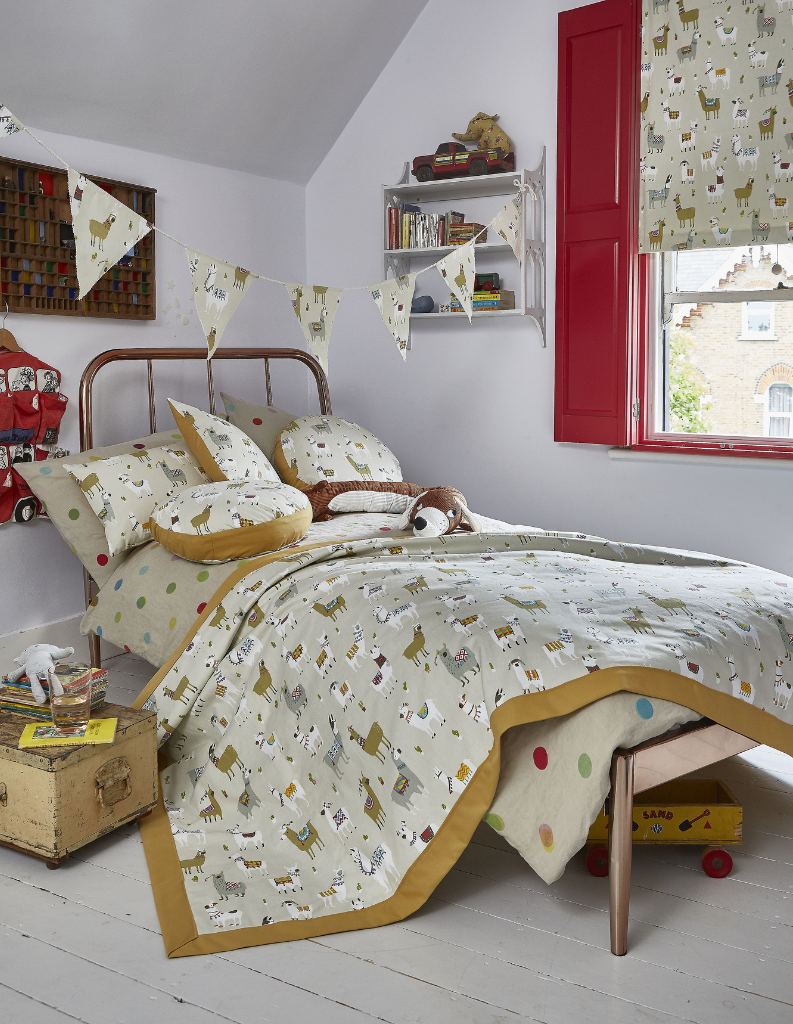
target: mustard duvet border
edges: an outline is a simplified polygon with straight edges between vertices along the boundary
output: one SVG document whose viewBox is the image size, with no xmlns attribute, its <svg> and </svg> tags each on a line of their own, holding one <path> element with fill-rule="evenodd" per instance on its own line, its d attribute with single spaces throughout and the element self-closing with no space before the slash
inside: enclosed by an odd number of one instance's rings
<svg viewBox="0 0 793 1024">
<path fill-rule="evenodd" d="M 489 720 L 494 740 L 492 749 L 444 821 L 433 840 L 405 874 L 394 895 L 372 907 L 305 921 L 292 921 L 225 932 L 198 934 L 187 897 L 178 855 L 160 791 L 158 806 L 140 825 L 156 905 L 168 958 L 197 955 L 379 926 L 402 920 L 420 908 L 459 858 L 493 800 L 499 779 L 501 736 L 511 727 L 568 714 L 615 692 L 626 691 L 679 703 L 734 731 L 793 756 L 793 727 L 727 694 L 709 689 L 679 674 L 665 669 L 626 666 L 607 668 L 542 692 L 511 698 L 493 712 Z M 171 659 L 157 672 L 132 705 L 138 709 L 159 684 L 200 627 L 235 584 L 257 568 L 284 556 L 281 551 L 248 562 L 225 580 Z M 328 545 L 314 544 L 292 549 L 295 553 Z"/>
</svg>

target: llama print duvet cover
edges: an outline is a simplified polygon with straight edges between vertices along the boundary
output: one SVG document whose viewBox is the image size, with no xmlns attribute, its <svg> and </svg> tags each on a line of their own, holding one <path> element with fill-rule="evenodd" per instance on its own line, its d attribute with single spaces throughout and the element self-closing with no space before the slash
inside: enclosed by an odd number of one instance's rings
<svg viewBox="0 0 793 1024">
<path fill-rule="evenodd" d="M 501 737 L 512 726 L 546 722 L 625 691 L 658 707 L 668 701 L 793 754 L 792 654 L 790 602 L 793 580 L 768 570 L 709 555 L 617 543 L 574 534 L 494 533 L 426 539 L 389 537 L 292 548 L 249 562 L 223 582 L 181 647 L 138 698 L 138 705 L 156 710 L 163 763 L 161 782 L 164 805 L 141 826 L 168 955 L 188 955 L 379 925 L 404 918 L 422 904 L 459 856 L 493 801 L 499 781 Z M 553 876 L 557 834 L 565 857 L 576 847 L 549 803 L 534 856 L 546 856 Z M 590 758 L 594 771 L 578 772 L 581 787 L 598 785 L 609 749 L 578 750 L 587 734 L 557 748 L 558 757 Z M 526 774 L 517 772 L 514 785 L 526 785 Z"/>
</svg>

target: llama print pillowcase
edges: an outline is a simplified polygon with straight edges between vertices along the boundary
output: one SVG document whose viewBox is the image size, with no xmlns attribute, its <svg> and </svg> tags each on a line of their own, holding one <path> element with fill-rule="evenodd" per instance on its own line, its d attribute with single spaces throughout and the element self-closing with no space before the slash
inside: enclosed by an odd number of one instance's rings
<svg viewBox="0 0 793 1024">
<path fill-rule="evenodd" d="M 178 426 L 191 450 L 211 480 L 215 481 L 280 482 L 278 474 L 262 451 L 243 431 L 218 417 L 182 403 L 169 399 L 169 403 Z"/>
<path fill-rule="evenodd" d="M 73 478 L 104 528 L 110 555 L 115 555 L 150 540 L 149 520 L 154 509 L 184 487 L 195 486 L 209 481 L 207 475 L 187 448 L 163 447 L 141 450 L 100 460 L 91 458 L 87 462 L 66 464 L 64 468 Z"/>
<path fill-rule="evenodd" d="M 396 457 L 379 439 L 356 424 L 341 418 L 316 415 L 296 419 L 281 432 L 275 446 L 274 463 L 283 481 L 300 489 L 325 481 L 402 481 L 401 467 Z"/>
</svg>

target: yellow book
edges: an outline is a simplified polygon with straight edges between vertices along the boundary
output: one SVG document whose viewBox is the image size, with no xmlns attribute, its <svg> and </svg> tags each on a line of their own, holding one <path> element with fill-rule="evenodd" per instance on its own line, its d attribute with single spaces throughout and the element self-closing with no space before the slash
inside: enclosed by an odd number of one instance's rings
<svg viewBox="0 0 793 1024">
<path fill-rule="evenodd" d="M 113 742 L 117 724 L 117 718 L 99 720 L 91 720 L 82 732 L 67 736 L 60 736 L 53 725 L 38 725 L 32 722 L 25 726 L 19 741 L 19 749 L 28 748 L 91 744 L 104 744 Z"/>
</svg>

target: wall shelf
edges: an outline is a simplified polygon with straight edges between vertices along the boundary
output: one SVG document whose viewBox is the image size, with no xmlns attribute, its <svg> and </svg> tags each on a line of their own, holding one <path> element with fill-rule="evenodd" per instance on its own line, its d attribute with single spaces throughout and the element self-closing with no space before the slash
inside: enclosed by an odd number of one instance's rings
<svg viewBox="0 0 793 1024">
<path fill-rule="evenodd" d="M 394 185 L 383 185 L 383 240 L 388 240 L 388 207 L 394 205 L 441 202 L 501 196 L 508 197 L 516 193 L 516 181 L 528 185 L 534 192 L 524 191 L 523 215 L 524 219 L 524 251 L 523 266 L 519 267 L 520 287 L 515 310 L 477 310 L 472 314 L 476 319 L 522 316 L 531 316 L 539 329 L 543 347 L 546 343 L 545 276 L 546 250 L 545 220 L 546 216 L 546 152 L 544 147 L 536 169 L 418 183 L 409 182 L 410 165 L 405 163 L 400 181 Z M 418 259 L 436 260 L 453 251 L 457 246 L 383 249 L 383 278 L 400 276 L 411 272 L 411 262 Z M 475 244 L 476 257 L 488 261 L 490 257 L 512 252 L 508 242 L 500 240 Z M 411 322 L 466 317 L 464 313 L 452 312 L 410 313 Z"/>
</svg>

